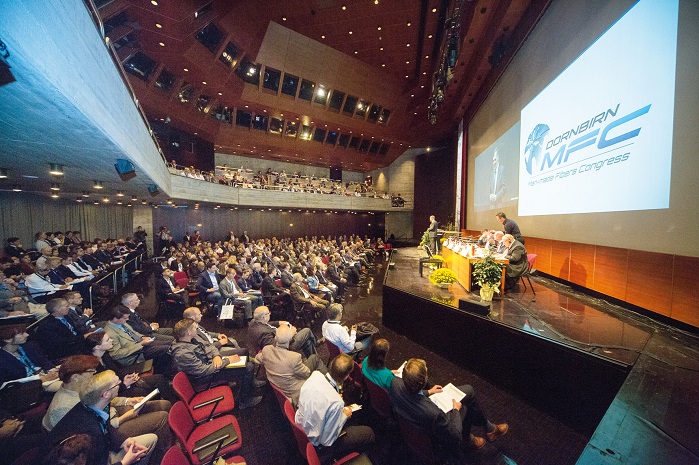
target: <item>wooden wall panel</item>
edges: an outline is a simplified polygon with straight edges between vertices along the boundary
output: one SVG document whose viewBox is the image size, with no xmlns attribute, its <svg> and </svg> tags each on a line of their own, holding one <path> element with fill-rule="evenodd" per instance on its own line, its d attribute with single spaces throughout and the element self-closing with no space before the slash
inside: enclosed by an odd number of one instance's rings
<svg viewBox="0 0 699 465">
<path fill-rule="evenodd" d="M 570 268 L 569 281 L 587 288 L 591 288 L 593 280 L 595 260 L 595 246 L 589 244 L 571 243 L 570 256 Z"/>
<path fill-rule="evenodd" d="M 570 242 L 556 241 L 551 241 L 551 274 L 565 280 L 569 280 L 570 252 L 571 244 Z"/>
<path fill-rule="evenodd" d="M 671 318 L 675 319 L 699 328 L 699 258 L 695 257 L 690 257 L 674 256 L 673 285 L 672 293 Z"/>
<path fill-rule="evenodd" d="M 534 265 L 535 269 L 548 274 L 551 274 L 551 241 L 545 239 L 531 238 L 526 238 L 525 247 L 528 253 L 533 253 L 537 255 L 537 258 Z"/>
<path fill-rule="evenodd" d="M 629 250 L 617 248 L 597 246 L 595 258 L 595 269 L 593 278 L 592 289 L 609 296 L 624 300 L 626 295 L 626 287 L 628 267 L 628 260 Z"/>
<path fill-rule="evenodd" d="M 673 279 L 673 255 L 652 252 L 638 251 L 629 251 L 629 263 L 627 279 L 627 285 L 625 301 L 670 317 Z"/>
</svg>

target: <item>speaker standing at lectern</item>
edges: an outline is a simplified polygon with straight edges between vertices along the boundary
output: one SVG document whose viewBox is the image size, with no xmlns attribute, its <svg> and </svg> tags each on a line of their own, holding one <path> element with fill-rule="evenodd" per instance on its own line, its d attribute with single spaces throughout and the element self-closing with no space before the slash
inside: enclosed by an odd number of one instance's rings
<svg viewBox="0 0 699 465">
<path fill-rule="evenodd" d="M 438 229 L 438 223 L 436 220 L 434 215 L 430 215 L 430 225 L 427 231 L 429 236 L 431 247 L 431 249 L 435 255 L 439 253 L 437 237 Z"/>
</svg>

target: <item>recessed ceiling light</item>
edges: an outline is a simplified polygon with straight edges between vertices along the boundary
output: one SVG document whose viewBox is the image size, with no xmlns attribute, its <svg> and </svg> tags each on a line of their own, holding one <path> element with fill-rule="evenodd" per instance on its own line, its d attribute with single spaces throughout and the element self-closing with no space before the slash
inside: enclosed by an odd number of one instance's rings
<svg viewBox="0 0 699 465">
<path fill-rule="evenodd" d="M 155 0 L 151 0 L 151 4 L 154 6 L 158 6 L 158 2 Z"/>
<path fill-rule="evenodd" d="M 58 198 L 60 197 L 59 194 L 55 193 L 52 193 L 51 196 L 53 198 Z"/>
<path fill-rule="evenodd" d="M 8 170 L 5 168 L 0 168 L 0 179 L 4 179 L 8 177 Z"/>
<path fill-rule="evenodd" d="M 249 108 L 249 105 L 245 105 L 245 108 Z"/>
<path fill-rule="evenodd" d="M 411 22 L 407 22 L 407 26 L 410 27 L 411 26 Z"/>
<path fill-rule="evenodd" d="M 382 29 L 381 25 L 380 27 L 379 25 L 377 28 L 378 31 L 381 31 Z"/>
<path fill-rule="evenodd" d="M 421 88 L 424 88 L 426 86 L 422 85 L 421 84 Z"/>
<path fill-rule="evenodd" d="M 220 92 L 218 92 L 218 95 L 220 96 L 224 95 Z"/>
<path fill-rule="evenodd" d="M 433 8 L 432 11 L 434 14 L 437 10 L 437 8 Z"/>
<path fill-rule="evenodd" d="M 408 64 L 411 62 L 408 60 L 404 63 Z"/>
<path fill-rule="evenodd" d="M 424 72 L 421 74 L 425 75 L 428 73 Z"/>
<path fill-rule="evenodd" d="M 22 189 L 21 185 L 17 184 L 16 184 L 12 186 L 12 191 L 17 192 L 21 192 L 22 190 Z"/>
<path fill-rule="evenodd" d="M 282 17 L 282 20 L 285 21 L 288 19 L 286 17 Z"/>
<path fill-rule="evenodd" d="M 427 55 L 426 54 L 425 59 L 429 59 L 429 55 Z"/>
<path fill-rule="evenodd" d="M 29 179 L 38 179 L 38 177 L 37 176 L 29 175 L 22 175 L 22 177 Z"/>
<path fill-rule="evenodd" d="M 383 64 L 382 63 L 382 67 L 385 67 L 387 65 Z"/>
<path fill-rule="evenodd" d="M 63 176 L 64 172 L 63 165 L 57 164 L 51 163 L 53 164 L 49 164 L 50 170 L 49 168 L 49 173 L 54 176 Z"/>
<path fill-rule="evenodd" d="M 411 94 L 411 97 L 414 97 L 415 95 L 416 94 Z"/>
<path fill-rule="evenodd" d="M 159 44 L 162 48 L 163 47 L 166 45 L 162 42 L 159 42 Z"/>
<path fill-rule="evenodd" d="M 208 83 L 206 81 L 202 81 L 202 84 L 205 85 Z"/>
<path fill-rule="evenodd" d="M 327 37 L 325 35 L 321 35 L 321 38 L 324 39 Z"/>
<path fill-rule="evenodd" d="M 428 38 L 431 39 L 433 37 L 431 33 L 429 36 L 428 34 Z"/>
<path fill-rule="evenodd" d="M 348 34 L 351 35 L 354 33 L 351 31 L 349 31 Z"/>
<path fill-rule="evenodd" d="M 410 43 L 408 43 L 407 42 L 406 47 L 410 47 Z"/>
<path fill-rule="evenodd" d="M 374 4 L 377 5 L 379 4 L 379 0 L 374 0 Z"/>
<path fill-rule="evenodd" d="M 384 47 L 380 47 L 380 51 L 383 51 L 384 49 Z"/>
<path fill-rule="evenodd" d="M 51 183 L 50 188 L 50 190 L 57 191 L 61 190 L 60 189 L 60 184 L 58 183 Z"/>
<path fill-rule="evenodd" d="M 185 71 L 183 72 L 187 72 L 190 71 L 186 68 L 182 69 Z"/>
<path fill-rule="evenodd" d="M 341 8 L 343 11 L 347 9 L 347 8 L 344 4 Z"/>
<path fill-rule="evenodd" d="M 409 78 L 409 75 L 405 75 L 405 78 Z"/>
<path fill-rule="evenodd" d="M 159 23 L 155 23 L 155 26 L 158 28 L 162 28 L 162 25 Z"/>
<path fill-rule="evenodd" d="M 355 55 L 358 54 L 358 51 L 355 50 L 354 53 Z"/>
</svg>

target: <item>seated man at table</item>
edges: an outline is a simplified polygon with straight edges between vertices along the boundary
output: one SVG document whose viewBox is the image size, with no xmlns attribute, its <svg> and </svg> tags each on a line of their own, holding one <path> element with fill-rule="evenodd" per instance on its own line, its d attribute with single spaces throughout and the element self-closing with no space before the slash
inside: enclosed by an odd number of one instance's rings
<svg viewBox="0 0 699 465">
<path fill-rule="evenodd" d="M 290 350 L 298 352 L 307 358 L 316 353 L 316 346 L 319 344 L 310 328 L 303 328 L 297 331 L 296 328 L 286 321 L 270 321 L 271 314 L 269 308 L 265 306 L 260 306 L 255 309 L 253 319 L 250 323 L 248 331 L 249 333 L 249 338 L 252 342 L 255 350 L 260 351 L 267 345 L 274 344 L 277 330 L 282 326 L 288 326 L 292 328 L 294 332 L 290 344 Z"/>
<path fill-rule="evenodd" d="M 442 392 L 442 386 L 436 385 L 425 391 L 427 380 L 427 366 L 424 360 L 412 358 L 407 362 L 401 377 L 394 377 L 389 391 L 390 399 L 396 413 L 419 429 L 428 433 L 436 443 L 442 445 L 450 458 L 457 459 L 461 454 L 460 449 L 464 436 L 473 448 L 481 448 L 485 443 L 484 438 L 470 434 L 472 424 L 483 427 L 488 442 L 492 442 L 500 435 L 505 434 L 508 430 L 508 424 L 494 424 L 487 419 L 478 403 L 472 386 L 466 384 L 457 388 L 466 394 L 461 400 L 452 400 L 453 408 L 445 413 L 433 402 L 429 399 L 430 395 Z"/>
<path fill-rule="evenodd" d="M 510 291 L 515 287 L 520 276 L 527 272 L 528 266 L 527 252 L 523 244 L 518 241 L 510 234 L 503 235 L 503 244 L 505 244 L 506 249 L 504 250 L 505 258 L 510 261 L 506 266 L 506 282 L 505 291 Z"/>
</svg>

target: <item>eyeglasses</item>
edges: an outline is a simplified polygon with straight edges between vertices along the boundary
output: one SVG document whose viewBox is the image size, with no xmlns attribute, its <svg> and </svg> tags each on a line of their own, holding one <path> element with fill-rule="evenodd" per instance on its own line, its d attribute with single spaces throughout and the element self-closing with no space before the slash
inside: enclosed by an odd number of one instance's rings
<svg viewBox="0 0 699 465">
<path fill-rule="evenodd" d="M 107 390 L 104 392 L 109 391 L 120 386 L 121 384 L 121 382 L 120 382 L 116 384 L 107 389 Z"/>
<path fill-rule="evenodd" d="M 89 370 L 85 370 L 85 373 L 96 373 L 96 369 L 87 369 Z"/>
</svg>

